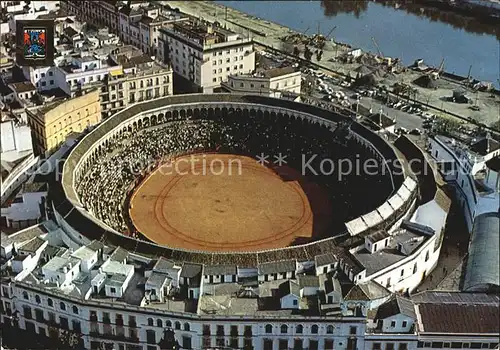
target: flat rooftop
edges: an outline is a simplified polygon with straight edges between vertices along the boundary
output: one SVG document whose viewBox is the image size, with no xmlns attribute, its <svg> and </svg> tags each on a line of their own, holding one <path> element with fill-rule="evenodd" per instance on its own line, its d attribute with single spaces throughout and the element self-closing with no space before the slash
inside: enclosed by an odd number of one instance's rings
<svg viewBox="0 0 500 350">
<path fill-rule="evenodd" d="M 374 253 L 371 253 L 364 249 L 352 255 L 366 268 L 366 274 L 368 276 L 389 266 L 405 258 L 421 245 L 426 240 L 424 239 L 418 242 L 411 242 L 412 239 L 422 238 L 422 236 L 411 232 L 407 230 L 404 230 L 394 236 L 393 235 L 387 247 Z M 406 254 L 401 253 L 398 249 L 398 243 L 404 244 L 406 248 Z"/>
</svg>

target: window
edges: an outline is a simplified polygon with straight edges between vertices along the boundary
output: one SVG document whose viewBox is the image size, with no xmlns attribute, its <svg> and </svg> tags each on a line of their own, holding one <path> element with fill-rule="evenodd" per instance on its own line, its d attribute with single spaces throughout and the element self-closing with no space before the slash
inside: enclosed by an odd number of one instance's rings
<svg viewBox="0 0 500 350">
<path fill-rule="evenodd" d="M 154 322 L 152 318 L 148 318 L 148 326 L 153 326 L 154 324 Z"/>
<path fill-rule="evenodd" d="M 72 310 L 74 314 L 78 314 L 78 307 L 77 306 L 73 306 L 72 309 Z"/>
<path fill-rule="evenodd" d="M 297 325 L 296 328 L 296 333 L 298 334 L 302 334 L 303 332 L 303 326 L 301 325 Z"/>
<path fill-rule="evenodd" d="M 48 306 L 53 307 L 53 300 L 50 298 L 48 298 L 47 303 L 48 301 Z"/>
<path fill-rule="evenodd" d="M 213 71 L 213 74 L 217 74 L 217 70 L 215 68 Z"/>
<path fill-rule="evenodd" d="M 184 331 L 190 331 L 190 327 L 189 323 L 185 323 L 184 326 Z"/>
<path fill-rule="evenodd" d="M 268 324 L 265 326 L 265 333 L 270 334 L 268 333 L 272 333 L 272 325 Z"/>
<path fill-rule="evenodd" d="M 311 329 L 311 333 L 314 334 L 318 334 L 319 327 L 316 325 L 312 325 Z"/>
<path fill-rule="evenodd" d="M 394 350 L 394 343 L 387 343 L 385 349 L 386 350 Z"/>
<path fill-rule="evenodd" d="M 161 319 L 157 319 L 157 327 L 163 327 L 163 323 Z"/>
<path fill-rule="evenodd" d="M 326 332 L 328 333 L 326 334 L 332 334 L 334 333 L 334 329 L 333 325 L 328 325 L 327 328 Z"/>
<path fill-rule="evenodd" d="M 400 275 L 402 278 L 404 275 L 404 269 L 402 269 Z"/>
<path fill-rule="evenodd" d="M 213 78 L 213 82 L 217 82 L 217 78 Z"/>
<path fill-rule="evenodd" d="M 324 344 L 324 349 L 327 350 L 333 350 L 334 346 L 334 340 L 332 339 L 325 339 Z"/>
<path fill-rule="evenodd" d="M 54 80 L 50 80 L 49 83 L 50 85 L 54 85 Z"/>
<path fill-rule="evenodd" d="M 403 328 L 407 327 L 407 321 L 403 321 L 402 324 L 402 326 Z"/>
<path fill-rule="evenodd" d="M 62 302 L 60 302 L 60 309 L 64 311 L 66 310 L 66 305 Z"/>
<path fill-rule="evenodd" d="M 47 75 L 45 73 L 41 73 L 41 77 L 43 78 Z"/>
<path fill-rule="evenodd" d="M 72 329 L 77 333 L 81 333 L 81 325 L 79 321 L 73 320 L 72 321 Z"/>
<path fill-rule="evenodd" d="M 425 262 L 427 262 L 429 259 L 429 251 L 427 251 L 426 254 L 425 258 Z"/>
<path fill-rule="evenodd" d="M 239 67 L 241 69 L 243 69 L 243 64 L 240 64 Z"/>
<path fill-rule="evenodd" d="M 374 344 L 373 342 L 372 350 L 380 350 L 381 348 L 381 343 L 379 343 L 375 342 Z"/>
<path fill-rule="evenodd" d="M 180 322 L 176 321 L 178 322 L 175 322 L 175 328 L 176 330 L 180 330 L 181 329 L 181 325 Z"/>
<path fill-rule="evenodd" d="M 25 291 L 23 291 L 23 297 L 25 300 L 29 300 L 29 297 L 27 292 Z"/>
<path fill-rule="evenodd" d="M 148 344 L 156 344 L 156 335 L 154 330 L 146 330 L 146 340 Z"/>
<path fill-rule="evenodd" d="M 407 343 L 400 343 L 398 347 L 398 350 L 407 350 L 408 348 L 408 347 Z"/>
<path fill-rule="evenodd" d="M 282 325 L 280 329 L 281 333 L 284 334 L 288 333 L 288 326 L 286 325 Z"/>
<path fill-rule="evenodd" d="M 35 298 L 36 303 L 40 304 L 41 302 L 40 296 L 38 295 L 36 295 Z"/>
<path fill-rule="evenodd" d="M 434 348 L 442 348 L 443 346 L 443 342 L 432 342 L 432 343 L 431 347 Z"/>
<path fill-rule="evenodd" d="M 390 324 L 391 328 L 394 328 L 396 325 L 396 321 L 391 321 L 391 326 Z"/>
<path fill-rule="evenodd" d="M 415 263 L 413 269 L 413 273 L 414 275 L 417 271 L 417 263 Z"/>
<path fill-rule="evenodd" d="M 452 342 L 451 344 L 451 348 L 462 348 L 462 343 L 460 342 Z"/>
</svg>

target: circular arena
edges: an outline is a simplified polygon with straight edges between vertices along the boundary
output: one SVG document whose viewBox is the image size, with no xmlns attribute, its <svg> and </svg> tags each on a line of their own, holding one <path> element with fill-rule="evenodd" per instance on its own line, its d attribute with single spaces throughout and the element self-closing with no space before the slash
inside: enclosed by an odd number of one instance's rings
<svg viewBox="0 0 500 350">
<path fill-rule="evenodd" d="M 61 180 L 50 188 L 56 219 L 64 221 L 75 240 L 93 239 L 150 256 L 163 256 L 174 260 L 216 264 L 233 263 L 247 265 L 290 258 L 312 258 L 321 253 L 342 250 L 335 241 L 347 233 L 345 223 L 370 212 L 386 201 L 403 183 L 403 174 L 397 174 L 393 166 L 397 157 L 392 147 L 377 135 L 345 116 L 308 105 L 258 96 L 216 94 L 173 96 L 131 106 L 106 120 L 76 144 L 65 161 Z M 368 160 L 375 160 L 377 170 L 367 174 L 356 169 L 340 172 L 340 164 L 362 164 Z M 388 224 L 397 220 L 397 215 L 387 218 Z"/>
</svg>

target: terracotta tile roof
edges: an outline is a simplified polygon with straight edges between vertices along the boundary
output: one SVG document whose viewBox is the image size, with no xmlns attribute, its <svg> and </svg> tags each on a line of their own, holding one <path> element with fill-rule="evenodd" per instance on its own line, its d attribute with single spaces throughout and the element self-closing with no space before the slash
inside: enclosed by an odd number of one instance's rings
<svg viewBox="0 0 500 350">
<path fill-rule="evenodd" d="M 421 332 L 442 333 L 451 333 L 482 334 L 488 333 L 499 334 L 500 326 L 500 309 L 498 305 L 477 305 L 471 304 L 467 305 L 461 304 L 437 304 L 426 303 L 419 304 L 417 308 L 420 315 L 419 327 Z"/>
</svg>

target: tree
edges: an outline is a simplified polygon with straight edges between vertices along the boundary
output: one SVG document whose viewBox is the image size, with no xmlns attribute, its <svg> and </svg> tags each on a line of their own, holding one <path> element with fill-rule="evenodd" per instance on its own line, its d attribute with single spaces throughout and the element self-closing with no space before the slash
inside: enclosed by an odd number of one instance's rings
<svg viewBox="0 0 500 350">
<path fill-rule="evenodd" d="M 300 48 L 299 50 L 298 46 L 294 46 L 293 53 L 294 56 L 298 57 L 300 54 Z"/>
</svg>

